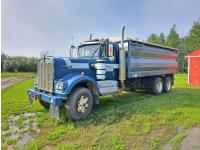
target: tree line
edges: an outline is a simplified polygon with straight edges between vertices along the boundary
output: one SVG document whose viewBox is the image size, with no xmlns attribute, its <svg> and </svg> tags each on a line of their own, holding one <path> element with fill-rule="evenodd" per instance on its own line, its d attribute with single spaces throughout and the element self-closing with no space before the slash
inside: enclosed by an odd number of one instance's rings
<svg viewBox="0 0 200 150">
<path fill-rule="evenodd" d="M 2 52 L 1 55 L 1 72 L 36 72 L 37 70 L 37 59 L 36 57 L 32 57 L 16 56 L 12 56 L 6 55 L 6 54 Z"/>
<path fill-rule="evenodd" d="M 180 36 L 177 32 L 176 24 L 171 27 L 169 32 L 167 36 L 164 35 L 164 33 L 157 34 L 153 33 L 148 37 L 147 42 L 148 42 L 161 45 L 175 48 L 179 49 L 179 57 L 178 61 L 179 65 L 179 72 L 183 72 L 187 71 L 187 60 L 185 57 L 185 55 L 196 49 L 200 48 L 200 17 L 199 19 L 193 22 L 189 31 L 187 35 L 183 36 Z"/>
</svg>

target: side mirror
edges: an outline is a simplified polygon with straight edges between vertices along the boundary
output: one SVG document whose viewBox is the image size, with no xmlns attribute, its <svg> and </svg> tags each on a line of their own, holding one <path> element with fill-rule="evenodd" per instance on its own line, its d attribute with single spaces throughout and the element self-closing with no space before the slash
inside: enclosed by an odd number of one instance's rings
<svg viewBox="0 0 200 150">
<path fill-rule="evenodd" d="M 75 49 L 76 47 L 77 46 L 71 45 L 71 49 Z"/>
<path fill-rule="evenodd" d="M 75 57 L 75 55 L 76 47 L 73 45 L 71 45 L 70 48 L 70 57 Z"/>
</svg>

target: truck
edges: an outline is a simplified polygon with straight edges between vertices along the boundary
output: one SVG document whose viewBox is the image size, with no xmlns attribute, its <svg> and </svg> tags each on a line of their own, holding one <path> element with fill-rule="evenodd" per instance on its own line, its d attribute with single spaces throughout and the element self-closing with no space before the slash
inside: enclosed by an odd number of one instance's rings
<svg viewBox="0 0 200 150">
<path fill-rule="evenodd" d="M 34 82 L 34 89 L 29 89 L 28 93 L 30 104 L 34 99 L 39 101 L 41 105 L 48 109 L 51 115 L 59 119 L 59 109 L 61 105 L 65 105 L 66 112 L 69 118 L 73 120 L 80 120 L 86 118 L 90 113 L 94 105 L 99 103 L 99 97 L 109 94 L 115 94 L 124 90 L 135 89 L 142 89 L 155 95 L 159 95 L 163 93 L 170 93 L 172 86 L 174 83 L 174 73 L 177 73 L 178 69 L 178 49 L 176 49 L 136 40 L 129 38 L 125 38 L 124 35 L 125 26 L 123 26 L 121 30 L 121 36 L 118 38 L 92 39 L 85 41 L 78 46 L 77 57 L 55 57 L 48 55 L 44 55 L 37 61 L 37 76 Z"/>
</svg>

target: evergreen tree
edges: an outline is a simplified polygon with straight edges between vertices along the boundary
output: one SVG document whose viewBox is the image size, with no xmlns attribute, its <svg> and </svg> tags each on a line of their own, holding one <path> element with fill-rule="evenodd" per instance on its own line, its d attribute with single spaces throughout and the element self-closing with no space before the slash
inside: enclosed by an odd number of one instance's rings
<svg viewBox="0 0 200 150">
<path fill-rule="evenodd" d="M 189 32 L 188 39 L 187 37 L 186 43 L 187 53 L 191 52 L 193 50 L 200 48 L 200 17 L 198 20 L 193 22 L 192 27 Z"/>
<path fill-rule="evenodd" d="M 169 33 L 167 37 L 166 45 L 170 47 L 176 48 L 180 48 L 180 41 L 179 36 L 176 30 L 176 25 L 172 25 L 174 26 L 171 28 Z"/>
<path fill-rule="evenodd" d="M 148 36 L 147 42 L 155 44 L 159 44 L 158 40 L 158 36 L 157 35 L 152 33 L 149 37 Z"/>
<path fill-rule="evenodd" d="M 158 44 L 164 46 L 166 45 L 166 41 L 165 37 L 163 33 L 160 33 L 160 34 L 158 38 Z"/>
</svg>

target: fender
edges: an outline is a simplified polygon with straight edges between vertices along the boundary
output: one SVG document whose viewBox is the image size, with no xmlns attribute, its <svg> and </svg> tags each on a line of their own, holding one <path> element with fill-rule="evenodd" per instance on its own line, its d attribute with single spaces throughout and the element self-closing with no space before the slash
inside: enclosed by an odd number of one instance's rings
<svg viewBox="0 0 200 150">
<path fill-rule="evenodd" d="M 93 79 L 90 77 L 85 75 L 81 75 L 76 73 L 72 73 L 67 75 L 62 79 L 62 80 L 65 85 L 66 83 L 67 88 L 66 86 L 66 89 L 64 89 L 64 93 L 69 94 L 76 85 L 80 83 L 87 82 L 91 83 L 98 91 L 99 93 L 97 82 Z"/>
</svg>

